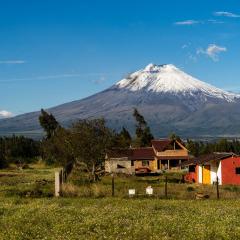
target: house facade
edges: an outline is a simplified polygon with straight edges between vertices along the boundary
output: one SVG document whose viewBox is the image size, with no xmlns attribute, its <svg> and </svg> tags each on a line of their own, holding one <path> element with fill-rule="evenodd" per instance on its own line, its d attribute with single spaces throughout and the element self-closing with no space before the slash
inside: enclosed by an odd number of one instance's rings
<svg viewBox="0 0 240 240">
<path fill-rule="evenodd" d="M 163 170 L 178 170 L 181 168 L 181 164 L 189 159 L 189 155 L 188 151 L 183 144 L 175 140 L 164 139 L 162 140 L 153 140 L 151 147 L 134 148 L 130 148 L 126 150 L 117 149 L 109 151 L 106 155 L 105 164 L 105 172 L 125 173 L 130 174 L 137 173 L 146 172 L 156 173 Z"/>
<path fill-rule="evenodd" d="M 204 155 L 198 158 L 189 161 L 182 164 L 182 166 L 188 167 L 188 172 L 185 176 L 186 181 L 194 182 L 204 184 L 214 184 L 218 181 L 220 185 L 225 185 L 229 184 L 236 185 L 240 185 L 240 157 L 232 153 L 211 153 L 213 154 Z"/>
</svg>

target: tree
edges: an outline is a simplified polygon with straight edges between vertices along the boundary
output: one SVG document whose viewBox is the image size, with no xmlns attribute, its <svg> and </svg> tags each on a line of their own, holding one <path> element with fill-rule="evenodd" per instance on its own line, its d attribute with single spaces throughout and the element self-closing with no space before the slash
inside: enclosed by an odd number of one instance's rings
<svg viewBox="0 0 240 240">
<path fill-rule="evenodd" d="M 70 166 L 70 168 L 72 168 L 75 161 L 74 157 L 74 153 L 72 148 L 71 145 L 71 133 L 69 130 L 62 128 L 57 128 L 54 135 L 49 138 L 43 140 L 42 143 L 42 156 L 46 163 L 52 165 L 64 167 Z"/>
<path fill-rule="evenodd" d="M 135 144 L 141 147 L 148 146 L 150 146 L 151 142 L 151 141 L 153 138 L 153 136 L 151 132 L 150 128 L 147 124 L 147 123 L 144 118 L 138 111 L 135 107 L 133 115 L 137 123 L 136 126 L 136 137 Z"/>
<path fill-rule="evenodd" d="M 105 158 L 106 152 L 111 146 L 111 141 L 113 137 L 113 133 L 110 129 L 106 127 L 104 119 L 96 119 L 94 120 L 81 120 L 74 124 L 70 130 L 71 134 L 70 140 L 76 164 L 82 167 L 82 169 L 88 172 L 89 177 L 90 181 L 94 182 L 99 179 L 98 174 L 101 170 Z"/>
<path fill-rule="evenodd" d="M 132 139 L 130 134 L 125 127 L 123 127 L 120 133 L 116 133 L 113 135 L 112 144 L 112 148 L 129 148 L 131 144 L 132 140 Z"/>
<path fill-rule="evenodd" d="M 12 137 L 8 137 L 0 138 L 0 167 L 5 167 L 9 164 L 11 163 L 15 163 L 21 165 L 23 164 L 32 162 L 36 160 L 36 159 L 40 154 L 40 145 L 39 141 L 36 141 L 32 139 L 21 136 L 17 136 L 13 135 Z"/>
<path fill-rule="evenodd" d="M 127 146 L 128 144 L 128 147 L 131 143 L 131 141 L 132 139 L 130 134 L 125 127 L 123 127 L 120 133 L 120 137 L 121 135 L 122 137 L 126 143 Z"/>
<path fill-rule="evenodd" d="M 41 109 L 41 115 L 39 116 L 39 120 L 40 124 L 46 133 L 48 139 L 55 135 L 54 134 L 57 128 L 61 126 L 59 124 L 53 115 L 46 112 L 45 110 Z"/>
<path fill-rule="evenodd" d="M 3 168 L 7 167 L 8 164 L 7 163 L 5 156 L 5 148 L 4 139 L 0 138 L 0 169 Z"/>
<path fill-rule="evenodd" d="M 179 136 L 174 133 L 172 133 L 169 135 L 169 139 L 173 141 L 177 141 L 181 143 L 182 142 L 180 136 Z"/>
</svg>

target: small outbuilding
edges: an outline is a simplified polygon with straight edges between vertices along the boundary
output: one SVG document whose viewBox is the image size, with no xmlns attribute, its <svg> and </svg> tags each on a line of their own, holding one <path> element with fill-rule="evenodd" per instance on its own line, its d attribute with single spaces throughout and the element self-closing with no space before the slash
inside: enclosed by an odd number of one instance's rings
<svg viewBox="0 0 240 240">
<path fill-rule="evenodd" d="M 183 163 L 182 166 L 187 168 L 188 172 L 185 176 L 186 181 L 199 183 L 206 184 L 213 184 L 217 182 L 221 185 L 231 184 L 234 185 L 240 185 L 240 157 L 232 153 L 214 152 L 216 153 L 207 154 Z"/>
</svg>

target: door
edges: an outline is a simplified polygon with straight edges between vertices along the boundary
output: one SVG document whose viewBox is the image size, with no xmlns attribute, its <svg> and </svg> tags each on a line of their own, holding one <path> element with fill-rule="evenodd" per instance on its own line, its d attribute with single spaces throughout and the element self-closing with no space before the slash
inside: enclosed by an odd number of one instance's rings
<svg viewBox="0 0 240 240">
<path fill-rule="evenodd" d="M 210 178 L 210 165 L 205 165 L 201 168 L 203 169 L 202 174 L 203 181 L 201 182 L 204 184 L 210 184 L 211 183 Z"/>
</svg>

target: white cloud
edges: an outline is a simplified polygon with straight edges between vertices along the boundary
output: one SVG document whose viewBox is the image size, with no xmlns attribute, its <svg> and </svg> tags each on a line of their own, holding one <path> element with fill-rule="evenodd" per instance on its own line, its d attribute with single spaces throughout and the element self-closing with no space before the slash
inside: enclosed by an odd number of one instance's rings
<svg viewBox="0 0 240 240">
<path fill-rule="evenodd" d="M 224 22 L 223 21 L 219 21 L 215 19 L 211 19 L 207 20 L 209 22 L 207 23 L 218 24 L 223 24 Z"/>
<path fill-rule="evenodd" d="M 106 77 L 103 76 L 98 79 L 93 81 L 92 82 L 96 84 L 101 84 L 105 82 L 106 81 Z"/>
<path fill-rule="evenodd" d="M 201 48 L 197 50 L 197 54 L 199 55 L 200 54 L 204 54 L 211 58 L 214 61 L 218 61 L 219 59 L 219 54 L 222 52 L 226 52 L 227 50 L 227 48 L 226 47 L 222 47 L 215 44 L 209 44 L 207 48 L 205 50 Z"/>
<path fill-rule="evenodd" d="M 204 24 L 222 24 L 225 22 L 214 19 L 209 19 L 207 20 L 189 20 L 176 22 L 173 24 L 178 25 L 182 25 L 182 26 L 186 25 L 191 26 L 191 25 Z"/>
<path fill-rule="evenodd" d="M 2 60 L 1 62 L 0 60 L 0 64 L 22 64 L 27 63 L 23 60 Z"/>
<path fill-rule="evenodd" d="M 240 16 L 240 15 L 225 11 L 218 11 L 213 13 L 215 14 L 213 15 L 218 16 L 228 17 L 235 18 L 239 18 Z"/>
<path fill-rule="evenodd" d="M 183 21 L 179 21 L 174 23 L 176 25 L 194 25 L 202 23 L 201 21 L 193 20 L 187 20 Z"/>
<path fill-rule="evenodd" d="M 65 74 L 49 75 L 41 76 L 37 76 L 22 78 L 18 78 L 6 79 L 0 80 L 0 83 L 16 82 L 25 81 L 29 81 L 44 80 L 59 79 L 70 78 L 87 77 L 101 77 L 102 74 L 107 75 L 112 75 L 114 74 L 98 73 L 76 73 L 76 74 L 71 73 L 67 73 Z"/>
<path fill-rule="evenodd" d="M 5 110 L 0 110 L 0 118 L 8 118 L 13 116 L 13 113 L 10 112 Z"/>
<path fill-rule="evenodd" d="M 191 45 L 191 43 L 187 43 L 185 44 L 184 44 L 180 47 L 183 49 L 189 48 Z"/>
</svg>

